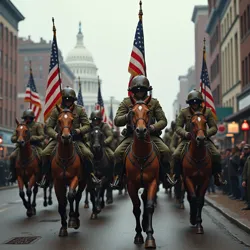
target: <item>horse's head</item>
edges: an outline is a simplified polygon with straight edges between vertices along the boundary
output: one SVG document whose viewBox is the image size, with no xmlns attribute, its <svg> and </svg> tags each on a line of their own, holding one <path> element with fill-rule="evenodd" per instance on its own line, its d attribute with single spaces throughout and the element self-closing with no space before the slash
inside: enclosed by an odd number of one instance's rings
<svg viewBox="0 0 250 250">
<path fill-rule="evenodd" d="M 206 138 L 205 134 L 206 130 L 206 126 L 207 122 L 205 115 L 206 107 L 205 107 L 201 110 L 203 111 L 194 111 L 191 109 L 192 116 L 191 118 L 192 136 L 196 141 L 198 146 L 204 145 L 205 140 Z"/>
<path fill-rule="evenodd" d="M 90 144 L 92 149 L 94 153 L 96 153 L 100 152 L 103 146 L 104 142 L 104 136 L 99 126 L 95 126 L 90 133 Z"/>
<path fill-rule="evenodd" d="M 61 139 L 63 143 L 70 143 L 72 140 L 72 136 L 71 131 L 73 123 L 74 118 L 73 116 L 72 109 L 63 109 L 57 105 L 56 106 L 59 113 L 58 120 L 60 128 L 61 134 Z"/>
<path fill-rule="evenodd" d="M 146 98 L 146 99 L 142 101 L 143 100 L 136 101 L 131 95 L 130 98 L 133 105 L 132 112 L 132 119 L 131 117 L 132 127 L 133 127 L 136 134 L 137 138 L 143 140 L 145 139 L 147 134 L 148 134 L 148 129 L 150 121 L 150 111 L 148 107 L 149 106 L 147 106 L 151 99 L 151 95 Z"/>
<path fill-rule="evenodd" d="M 27 144 L 26 143 L 30 141 L 30 131 L 27 125 L 25 124 L 27 123 L 18 123 L 20 122 L 16 119 L 17 126 L 16 131 L 17 138 L 17 142 L 19 146 L 23 147 Z"/>
</svg>

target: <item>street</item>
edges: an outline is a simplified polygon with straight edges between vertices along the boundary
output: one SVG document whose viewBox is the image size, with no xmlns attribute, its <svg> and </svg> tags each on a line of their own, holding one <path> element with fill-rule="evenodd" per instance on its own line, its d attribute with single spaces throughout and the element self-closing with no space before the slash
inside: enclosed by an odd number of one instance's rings
<svg viewBox="0 0 250 250">
<path fill-rule="evenodd" d="M 43 204 L 42 191 L 39 192 L 37 202 L 37 215 L 31 218 L 27 218 L 22 204 L 18 194 L 18 188 L 0 191 L 0 217 L 1 223 L 0 246 L 0 250 L 25 249 L 70 250 L 100 250 L 104 249 L 119 250 L 144 249 L 144 246 L 138 247 L 134 245 L 133 240 L 135 233 L 135 221 L 132 212 L 132 206 L 128 196 L 124 195 L 119 196 L 114 191 L 114 204 L 106 206 L 96 221 L 90 220 L 91 210 L 83 208 L 83 199 L 82 199 L 80 212 L 81 216 L 81 225 L 80 230 L 68 229 L 69 234 L 67 238 L 59 238 L 58 233 L 60 226 L 59 214 L 57 212 L 57 202 L 53 196 L 54 205 L 44 208 Z M 189 209 L 186 203 L 186 210 L 179 210 L 174 205 L 174 200 L 169 198 L 162 189 L 159 193 L 158 203 L 153 220 L 157 249 L 171 249 L 175 250 L 202 249 L 208 249 L 219 250 L 223 249 L 232 250 L 244 250 L 250 248 L 243 244 L 227 231 L 228 225 L 222 226 L 223 221 L 220 216 L 216 217 L 216 211 L 206 205 L 203 216 L 204 235 L 195 235 L 195 229 L 190 227 L 189 222 Z M 22 245 L 4 244 L 12 238 L 21 236 L 40 236 L 37 240 L 27 245 Z M 246 233 L 236 228 L 232 228 L 240 238 L 246 239 L 246 244 L 250 244 Z M 213 214 L 212 219 L 208 214 Z M 235 226 L 229 224 L 231 228 Z"/>
</svg>

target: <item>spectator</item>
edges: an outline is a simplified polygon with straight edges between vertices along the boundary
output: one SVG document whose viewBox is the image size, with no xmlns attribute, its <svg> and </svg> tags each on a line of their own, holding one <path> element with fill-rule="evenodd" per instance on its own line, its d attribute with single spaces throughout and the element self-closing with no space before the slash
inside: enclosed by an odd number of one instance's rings
<svg viewBox="0 0 250 250">
<path fill-rule="evenodd" d="M 230 195 L 232 194 L 231 189 L 231 184 L 229 176 L 229 159 L 231 156 L 231 149 L 227 148 L 229 149 L 226 149 L 225 153 L 222 154 L 222 170 L 224 179 L 227 183 L 227 184 L 223 186 L 223 193 L 226 194 Z"/>
<path fill-rule="evenodd" d="M 232 155 L 229 159 L 229 178 L 230 176 L 232 195 L 230 196 L 229 197 L 234 200 L 239 199 L 240 199 L 240 194 L 238 178 L 238 171 L 240 164 L 240 151 L 238 147 L 236 146 L 233 148 Z"/>
<path fill-rule="evenodd" d="M 245 189 L 246 187 L 246 194 L 247 194 L 246 198 L 247 202 L 247 206 L 244 208 L 241 209 L 244 210 L 250 210 L 250 157 L 249 155 L 245 163 L 243 171 L 243 180 L 242 185 Z"/>
</svg>

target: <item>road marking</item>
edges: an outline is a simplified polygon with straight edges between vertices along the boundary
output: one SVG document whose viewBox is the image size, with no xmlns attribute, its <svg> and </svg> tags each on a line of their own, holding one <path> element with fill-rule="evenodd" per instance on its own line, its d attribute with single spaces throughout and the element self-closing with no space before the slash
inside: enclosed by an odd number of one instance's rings
<svg viewBox="0 0 250 250">
<path fill-rule="evenodd" d="M 7 210 L 9 208 L 2 208 L 4 209 L 0 209 L 0 212 L 3 212 Z"/>
</svg>

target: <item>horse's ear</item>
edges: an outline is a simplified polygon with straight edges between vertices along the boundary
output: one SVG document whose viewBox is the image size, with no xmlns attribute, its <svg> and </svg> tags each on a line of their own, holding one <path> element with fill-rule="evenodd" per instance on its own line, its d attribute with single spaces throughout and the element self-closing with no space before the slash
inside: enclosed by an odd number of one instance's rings
<svg viewBox="0 0 250 250">
<path fill-rule="evenodd" d="M 146 103 L 147 106 L 148 104 L 151 100 L 152 96 L 150 95 L 143 101 Z"/>
<path fill-rule="evenodd" d="M 17 126 L 20 124 L 18 120 L 16 119 L 18 118 L 15 119 Z"/>
<path fill-rule="evenodd" d="M 59 113 L 60 113 L 64 110 L 56 104 L 56 107 Z"/>
<path fill-rule="evenodd" d="M 131 95 L 130 94 L 130 99 L 133 105 L 135 105 L 136 101 L 134 97 Z"/>
</svg>

